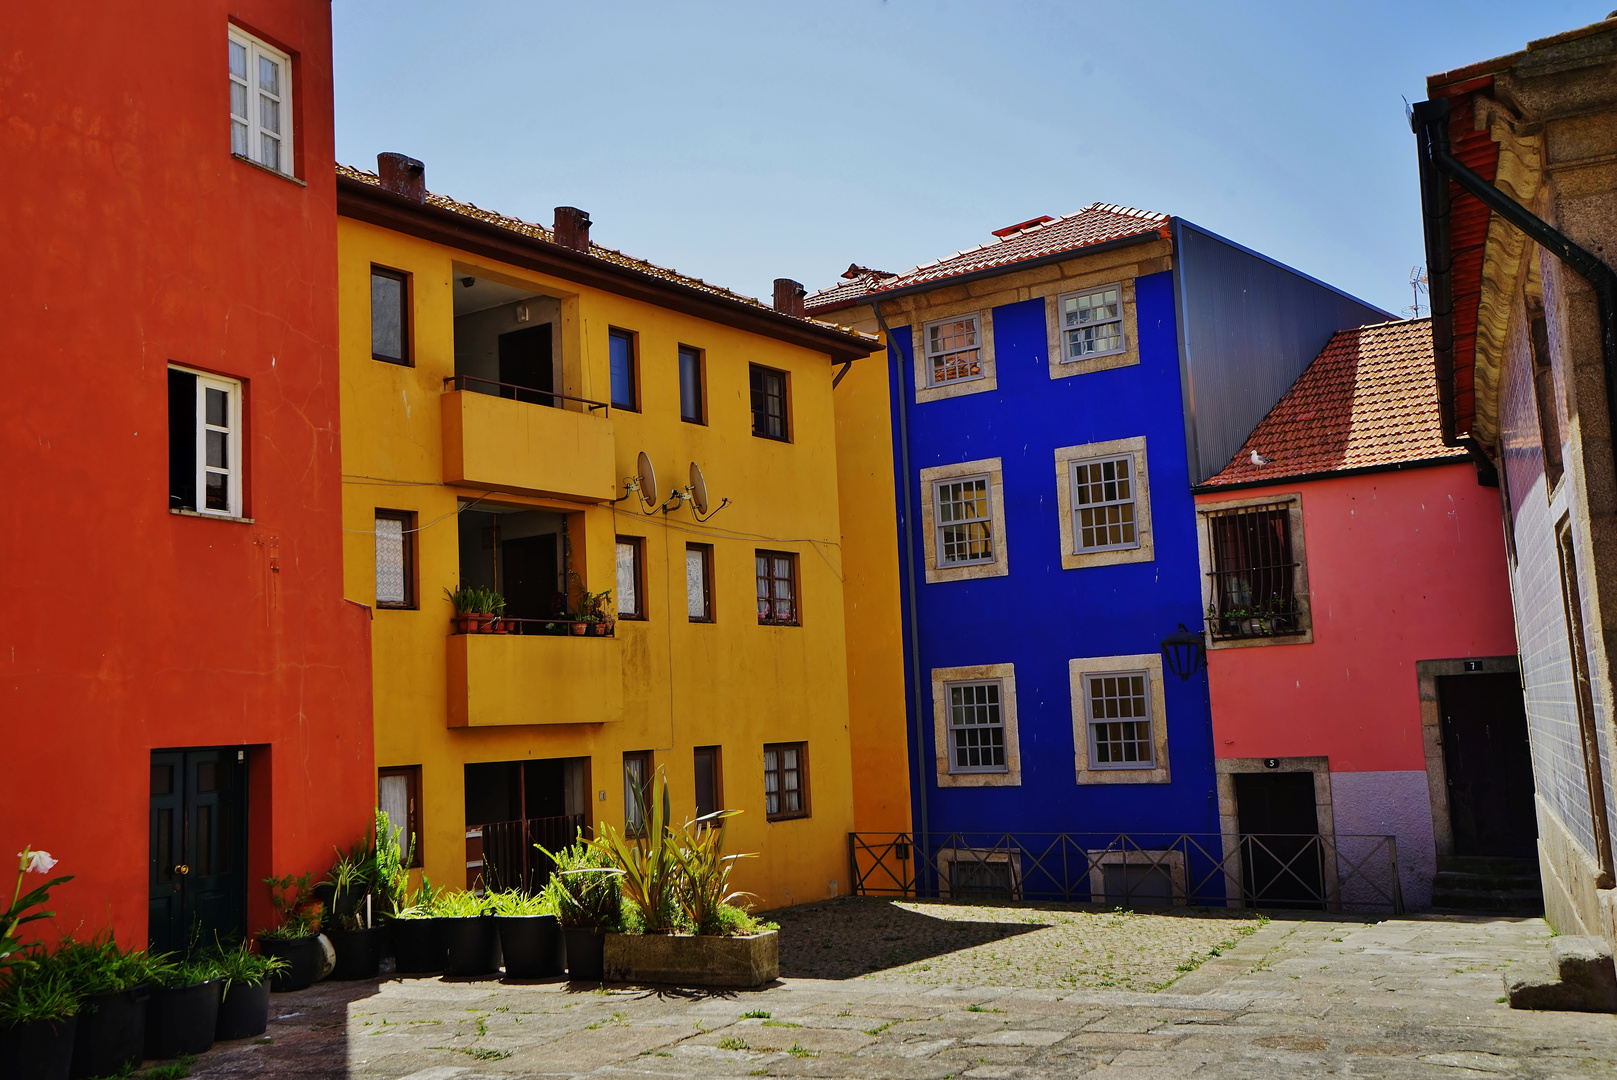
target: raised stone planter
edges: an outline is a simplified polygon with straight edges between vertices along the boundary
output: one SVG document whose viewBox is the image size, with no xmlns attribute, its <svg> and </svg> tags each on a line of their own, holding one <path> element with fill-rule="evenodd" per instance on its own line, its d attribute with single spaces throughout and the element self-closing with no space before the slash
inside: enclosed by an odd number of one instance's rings
<svg viewBox="0 0 1617 1080">
<path fill-rule="evenodd" d="M 609 981 L 661 983 L 697 987 L 758 987 L 779 977 L 778 932 L 767 931 L 758 935 L 731 937 L 676 935 L 605 935 L 604 976 Z"/>
</svg>

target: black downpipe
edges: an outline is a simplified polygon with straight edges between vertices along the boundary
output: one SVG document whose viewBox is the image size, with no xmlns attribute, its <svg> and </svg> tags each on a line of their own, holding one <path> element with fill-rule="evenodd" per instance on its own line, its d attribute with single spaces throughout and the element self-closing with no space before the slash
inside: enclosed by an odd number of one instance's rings
<svg viewBox="0 0 1617 1080">
<path fill-rule="evenodd" d="M 1440 363 L 1446 362 L 1448 385 L 1439 389 L 1448 411 L 1446 428 L 1453 426 L 1453 345 L 1448 318 L 1452 313 L 1449 252 L 1447 183 L 1437 173 L 1456 183 L 1588 281 L 1595 293 L 1602 341 L 1602 357 L 1610 436 L 1617 454 L 1617 271 L 1475 173 L 1450 153 L 1447 129 L 1448 101 L 1442 99 L 1414 104 L 1410 119 L 1419 146 L 1422 195 L 1433 315 L 1443 314 L 1443 342 L 1434 334 L 1434 349 L 1442 349 Z M 1464 438 L 1460 443 L 1476 454 L 1475 442 Z M 1439 368 L 1440 383 L 1446 373 Z"/>
<path fill-rule="evenodd" d="M 904 550 L 905 586 L 914 724 L 916 773 L 919 825 L 912 848 L 913 874 L 917 897 L 921 894 L 921 868 L 930 864 L 926 848 L 929 831 L 928 796 L 923 722 L 921 704 L 921 681 L 914 558 L 914 519 L 907 419 L 908 386 L 905 377 L 905 359 L 903 351 L 896 343 L 881 310 L 881 300 L 873 300 L 873 312 L 884 337 L 885 347 L 896 355 L 898 372 L 897 393 L 904 516 Z"/>
</svg>

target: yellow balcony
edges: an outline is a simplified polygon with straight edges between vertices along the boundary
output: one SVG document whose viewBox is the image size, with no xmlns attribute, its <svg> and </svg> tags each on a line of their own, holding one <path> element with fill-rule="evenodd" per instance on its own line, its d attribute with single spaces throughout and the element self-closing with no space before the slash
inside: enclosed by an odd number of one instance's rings
<svg viewBox="0 0 1617 1080">
<path fill-rule="evenodd" d="M 481 489 L 553 497 L 584 503 L 609 502 L 616 493 L 613 423 L 609 417 L 593 411 L 575 411 L 465 390 L 452 390 L 441 395 L 444 482 Z"/>
<path fill-rule="evenodd" d="M 450 635 L 447 640 L 450 727 L 470 727 L 611 722 L 621 720 L 623 713 L 622 666 L 619 642 L 613 637 L 536 636 L 474 633 Z"/>
</svg>

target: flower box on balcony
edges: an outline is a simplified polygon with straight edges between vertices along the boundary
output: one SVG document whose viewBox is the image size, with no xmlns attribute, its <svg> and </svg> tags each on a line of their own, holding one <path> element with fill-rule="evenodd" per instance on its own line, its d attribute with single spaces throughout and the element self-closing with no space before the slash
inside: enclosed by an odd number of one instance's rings
<svg viewBox="0 0 1617 1080">
<path fill-rule="evenodd" d="M 758 987 L 779 977 L 778 932 L 771 930 L 755 935 L 728 937 L 704 935 L 606 934 L 604 953 L 605 978 L 609 981 L 659 983 L 693 987 Z"/>
</svg>

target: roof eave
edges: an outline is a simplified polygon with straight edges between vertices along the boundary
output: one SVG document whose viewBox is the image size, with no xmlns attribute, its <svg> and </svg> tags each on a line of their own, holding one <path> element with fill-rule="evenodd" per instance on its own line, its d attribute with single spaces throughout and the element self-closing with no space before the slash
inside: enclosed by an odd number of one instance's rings
<svg viewBox="0 0 1617 1080">
<path fill-rule="evenodd" d="M 827 354 L 834 364 L 868 356 L 877 346 L 867 337 L 789 316 L 760 305 L 747 304 L 526 235 L 437 206 L 417 203 L 372 184 L 341 175 L 337 177 L 338 215 L 564 279 Z"/>
<path fill-rule="evenodd" d="M 1472 463 L 1473 458 L 1468 454 L 1462 454 L 1307 473 L 1302 473 L 1225 483 L 1206 482 L 1192 487 L 1192 494 L 1205 495 L 1264 487 L 1280 486 L 1332 479 L 1411 470 L 1448 465 Z"/>
</svg>

